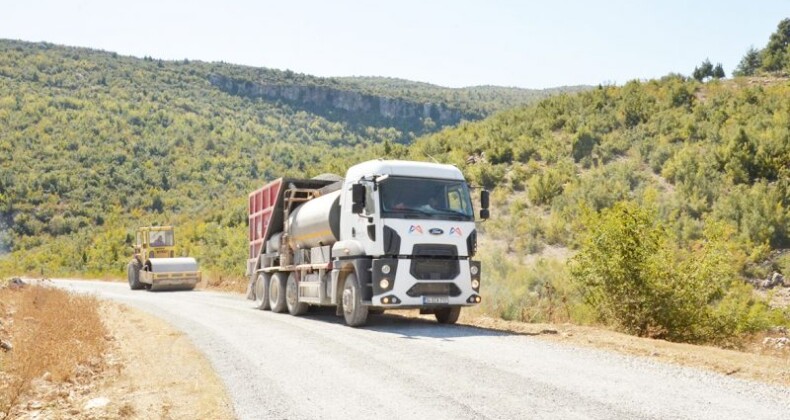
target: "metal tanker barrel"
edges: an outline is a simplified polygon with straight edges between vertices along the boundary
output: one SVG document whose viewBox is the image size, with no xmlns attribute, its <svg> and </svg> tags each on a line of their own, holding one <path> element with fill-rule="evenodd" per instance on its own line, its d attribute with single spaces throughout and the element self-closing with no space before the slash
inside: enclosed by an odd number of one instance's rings
<svg viewBox="0 0 790 420">
<path fill-rule="evenodd" d="M 293 211 L 289 217 L 289 238 L 291 246 L 295 248 L 309 248 L 334 244 L 339 236 L 340 230 L 340 209 L 339 200 L 341 191 L 335 191 L 304 203 Z"/>
</svg>

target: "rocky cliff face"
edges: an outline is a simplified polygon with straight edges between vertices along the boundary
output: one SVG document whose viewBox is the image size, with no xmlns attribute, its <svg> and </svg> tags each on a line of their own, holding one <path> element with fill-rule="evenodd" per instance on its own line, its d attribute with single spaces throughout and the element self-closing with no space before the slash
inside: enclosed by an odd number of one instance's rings
<svg viewBox="0 0 790 420">
<path fill-rule="evenodd" d="M 213 74 L 209 76 L 210 83 L 226 93 L 252 98 L 262 98 L 275 101 L 282 101 L 292 106 L 312 112 L 330 119 L 341 117 L 348 120 L 363 122 L 370 125 L 393 126 L 402 130 L 418 132 L 431 131 L 447 125 L 457 125 L 462 118 L 473 119 L 472 117 L 463 115 L 461 111 L 449 108 L 443 104 L 415 102 L 403 99 L 385 97 L 321 86 L 265 84 L 230 78 L 222 75 Z M 428 117 L 433 123 L 429 128 L 423 125 Z"/>
</svg>

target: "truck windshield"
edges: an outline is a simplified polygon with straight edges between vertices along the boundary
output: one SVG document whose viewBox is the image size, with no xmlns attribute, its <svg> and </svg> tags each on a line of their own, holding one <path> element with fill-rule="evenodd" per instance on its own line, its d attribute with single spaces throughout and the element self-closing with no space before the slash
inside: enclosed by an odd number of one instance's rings
<svg viewBox="0 0 790 420">
<path fill-rule="evenodd" d="M 172 230 L 164 230 L 162 231 L 151 231 L 149 235 L 149 242 L 151 246 L 174 246 L 174 235 Z"/>
<path fill-rule="evenodd" d="M 390 177 L 380 184 L 381 209 L 383 218 L 413 218 L 472 221 L 474 216 L 468 186 L 464 181 L 401 177 Z"/>
</svg>

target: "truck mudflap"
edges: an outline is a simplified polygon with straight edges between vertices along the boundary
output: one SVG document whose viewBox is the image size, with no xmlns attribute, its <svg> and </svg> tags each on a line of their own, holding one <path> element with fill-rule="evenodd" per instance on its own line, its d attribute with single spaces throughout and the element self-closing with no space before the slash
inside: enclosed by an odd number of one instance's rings
<svg viewBox="0 0 790 420">
<path fill-rule="evenodd" d="M 370 305 L 393 308 L 433 308 L 451 306 L 472 306 L 480 303 L 482 299 L 480 295 L 480 281 L 481 267 L 480 262 L 466 259 L 435 261 L 422 261 L 418 259 L 405 259 L 386 258 L 372 260 L 371 271 L 372 295 L 370 301 Z"/>
</svg>

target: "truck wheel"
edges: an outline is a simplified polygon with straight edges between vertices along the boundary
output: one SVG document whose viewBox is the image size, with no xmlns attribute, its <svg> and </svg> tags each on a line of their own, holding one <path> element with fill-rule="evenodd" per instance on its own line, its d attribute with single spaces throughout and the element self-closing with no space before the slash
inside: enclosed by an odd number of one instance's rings
<svg viewBox="0 0 790 420">
<path fill-rule="evenodd" d="M 134 260 L 128 263 L 127 272 L 128 282 L 131 290 L 138 290 L 143 289 L 144 285 L 139 281 L 139 275 L 140 267 L 136 260 Z"/>
<path fill-rule="evenodd" d="M 461 307 L 451 307 L 447 308 L 443 308 L 435 310 L 435 316 L 438 322 L 442 324 L 455 324 L 459 317 L 461 311 Z"/>
<path fill-rule="evenodd" d="M 257 278 L 254 285 L 255 303 L 255 308 L 262 310 L 270 310 L 269 297 L 269 291 L 270 279 L 271 275 L 262 273 Z"/>
<path fill-rule="evenodd" d="M 360 326 L 365 324 L 368 314 L 368 307 L 362 304 L 362 291 L 357 277 L 353 272 L 346 277 L 343 289 L 342 297 L 343 313 L 346 324 L 352 327 Z"/>
<path fill-rule="evenodd" d="M 278 313 L 282 313 L 287 309 L 286 304 L 286 289 L 287 273 L 281 272 L 277 272 L 272 275 L 269 284 L 269 303 L 271 311 Z"/>
<path fill-rule="evenodd" d="M 305 314 L 308 309 L 308 304 L 303 302 L 299 302 L 298 293 L 298 285 L 295 278 L 295 274 L 292 273 L 288 276 L 286 288 L 286 302 L 288 310 L 291 315 L 297 316 Z"/>
</svg>

